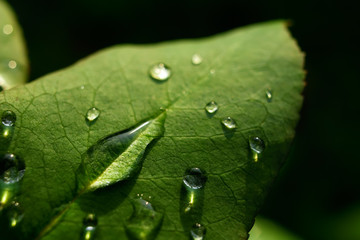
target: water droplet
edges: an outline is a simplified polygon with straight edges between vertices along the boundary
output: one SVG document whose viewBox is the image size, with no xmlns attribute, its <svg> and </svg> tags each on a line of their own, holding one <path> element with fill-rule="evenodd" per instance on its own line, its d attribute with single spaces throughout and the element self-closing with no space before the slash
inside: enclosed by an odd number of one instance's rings
<svg viewBox="0 0 360 240">
<path fill-rule="evenodd" d="M 199 168 L 191 168 L 188 172 L 188 174 L 184 176 L 183 181 L 184 184 L 186 188 L 193 189 L 198 189 L 203 188 L 206 181 L 206 177 L 203 173 Z"/>
<path fill-rule="evenodd" d="M 128 221 L 127 219 L 125 226 L 126 232 L 130 239 L 143 240 L 148 240 L 155 239 L 160 229 L 162 222 L 163 218 L 162 214 L 155 211 L 150 202 L 140 198 L 135 200 L 132 202 L 134 211 L 132 215 Z"/>
<path fill-rule="evenodd" d="M 258 160 L 258 154 L 262 153 L 265 148 L 265 144 L 263 140 L 261 138 L 257 137 L 250 137 L 249 140 L 250 149 L 252 150 L 253 156 L 254 161 L 257 162 Z"/>
<path fill-rule="evenodd" d="M 199 223 L 195 223 L 197 224 L 194 224 L 190 231 L 191 238 L 194 240 L 203 240 L 205 236 L 206 232 L 206 228 L 202 225 Z"/>
<path fill-rule="evenodd" d="M 228 129 L 234 129 L 236 128 L 236 124 L 235 120 L 234 120 L 230 117 L 225 117 L 227 118 L 223 118 L 221 121 L 221 122 L 225 128 L 226 127 Z"/>
<path fill-rule="evenodd" d="M 87 240 L 93 240 L 95 235 L 97 223 L 97 218 L 95 214 L 91 213 L 90 212 L 83 220 L 83 228 L 82 239 Z"/>
<path fill-rule="evenodd" d="M 14 112 L 10 110 L 7 110 L 3 112 L 2 116 L 1 120 L 2 118 L 2 124 L 6 126 L 13 126 L 15 124 L 16 120 L 16 114 Z"/>
<path fill-rule="evenodd" d="M 171 75 L 171 70 L 168 66 L 163 63 L 160 63 L 156 64 L 150 68 L 149 73 L 152 78 L 159 81 L 165 81 L 169 79 Z"/>
<path fill-rule="evenodd" d="M 17 62 L 14 60 L 10 60 L 8 63 L 8 67 L 11 69 L 15 69 L 17 66 Z"/>
<path fill-rule="evenodd" d="M 84 90 L 85 86 L 83 85 L 79 87 L 81 88 L 79 89 Z"/>
<path fill-rule="evenodd" d="M 23 160 L 17 156 L 13 154 L 6 154 L 1 158 L 0 163 L 0 181 L 2 181 L 6 184 L 9 184 L 18 182 L 23 178 L 25 171 L 25 164 Z"/>
<path fill-rule="evenodd" d="M 92 122 L 96 120 L 99 116 L 100 115 L 100 111 L 96 108 L 94 107 L 92 108 L 91 108 L 87 111 L 86 116 L 87 121 Z"/>
<path fill-rule="evenodd" d="M 9 35 L 13 33 L 13 26 L 11 24 L 7 24 L 3 26 L 3 32 L 5 35 Z"/>
<path fill-rule="evenodd" d="M 194 54 L 192 57 L 192 62 L 194 65 L 198 65 L 202 63 L 203 59 L 202 58 L 199 54 Z"/>
<path fill-rule="evenodd" d="M 210 113 L 211 114 L 215 113 L 218 109 L 218 106 L 216 102 L 214 101 L 209 102 L 208 104 L 206 104 L 205 108 L 206 112 Z"/>
<path fill-rule="evenodd" d="M 273 97 L 272 91 L 269 89 L 266 91 L 266 97 L 268 102 L 271 102 Z"/>
<path fill-rule="evenodd" d="M 22 208 L 18 202 L 14 201 L 13 201 L 6 209 L 10 227 L 12 228 L 16 227 L 23 218 L 24 216 L 24 212 Z"/>
</svg>

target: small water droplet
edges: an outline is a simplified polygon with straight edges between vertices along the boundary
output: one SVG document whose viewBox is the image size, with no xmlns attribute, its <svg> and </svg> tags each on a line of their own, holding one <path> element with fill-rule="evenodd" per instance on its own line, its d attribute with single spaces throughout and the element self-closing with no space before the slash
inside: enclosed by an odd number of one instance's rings
<svg viewBox="0 0 360 240">
<path fill-rule="evenodd" d="M 210 113 L 211 114 L 215 113 L 218 109 L 218 106 L 216 102 L 214 101 L 209 102 L 208 104 L 206 104 L 205 108 L 206 112 Z"/>
<path fill-rule="evenodd" d="M 25 171 L 25 164 L 23 160 L 17 156 L 13 154 L 6 154 L 1 158 L 0 165 L 0 181 L 2 181 L 7 184 L 18 182 L 23 178 Z"/>
<path fill-rule="evenodd" d="M 198 65 L 202 63 L 203 59 L 199 54 L 194 54 L 192 57 L 192 62 L 194 65 Z"/>
<path fill-rule="evenodd" d="M 81 88 L 79 89 L 84 90 L 85 86 L 83 85 L 79 87 Z"/>
<path fill-rule="evenodd" d="M 97 220 L 96 214 L 90 213 L 83 219 L 83 226 L 82 239 L 87 240 L 93 240 L 96 232 Z"/>
<path fill-rule="evenodd" d="M 171 70 L 166 64 L 162 63 L 159 63 L 154 65 L 150 68 L 149 73 L 151 77 L 152 78 L 159 81 L 165 81 L 169 79 L 171 75 Z"/>
<path fill-rule="evenodd" d="M 266 91 L 266 97 L 268 102 L 271 102 L 273 97 L 272 91 L 269 89 Z"/>
<path fill-rule="evenodd" d="M 128 221 L 127 219 L 125 226 L 126 232 L 130 239 L 143 240 L 148 240 L 155 239 L 160 229 L 162 222 L 163 218 L 162 214 L 155 211 L 150 202 L 140 198 L 141 199 L 136 199 L 132 202 L 134 211 L 132 215 Z"/>
<path fill-rule="evenodd" d="M 96 120 L 99 116 L 100 114 L 100 110 L 96 109 L 98 108 L 92 107 L 94 108 L 91 108 L 87 111 L 86 116 L 87 121 L 92 122 Z"/>
<path fill-rule="evenodd" d="M 252 149 L 253 154 L 253 158 L 256 163 L 258 160 L 258 155 L 263 152 L 265 148 L 265 144 L 263 140 L 261 138 L 257 137 L 250 137 L 249 140 L 249 144 L 251 151 Z"/>
<path fill-rule="evenodd" d="M 192 240 L 203 240 L 205 236 L 206 232 L 206 228 L 201 224 L 199 223 L 195 223 L 197 224 L 194 224 L 190 231 L 190 233 Z"/>
<path fill-rule="evenodd" d="M 11 69 L 15 69 L 17 66 L 17 62 L 14 60 L 10 60 L 8 63 L 8 67 Z"/>
<path fill-rule="evenodd" d="M 223 118 L 221 121 L 221 122 L 225 128 L 226 127 L 228 129 L 234 129 L 236 128 L 236 124 L 235 120 L 234 120 L 230 117 L 225 117 L 227 118 Z"/>
<path fill-rule="evenodd" d="M 206 177 L 203 173 L 199 168 L 191 168 L 188 172 L 188 174 L 184 176 L 183 181 L 184 184 L 186 188 L 193 189 L 198 189 L 203 188 L 206 181 Z"/>
<path fill-rule="evenodd" d="M 5 35 L 9 35 L 13 33 L 13 26 L 11 24 L 7 24 L 3 26 L 3 32 Z"/>
<path fill-rule="evenodd" d="M 3 112 L 2 116 L 1 120 L 2 118 L 2 124 L 6 126 L 13 126 L 15 124 L 16 120 L 16 114 L 14 112 L 10 110 L 7 110 Z"/>
<path fill-rule="evenodd" d="M 16 227 L 23 218 L 24 216 L 24 212 L 22 208 L 18 202 L 14 201 L 13 201 L 6 209 L 10 227 L 12 228 Z"/>
</svg>

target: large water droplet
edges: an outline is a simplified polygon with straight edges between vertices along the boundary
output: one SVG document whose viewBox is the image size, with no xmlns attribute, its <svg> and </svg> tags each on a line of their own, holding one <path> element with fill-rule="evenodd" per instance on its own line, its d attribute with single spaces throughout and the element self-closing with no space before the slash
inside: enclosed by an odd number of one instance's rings
<svg viewBox="0 0 360 240">
<path fill-rule="evenodd" d="M 267 101 L 270 102 L 272 101 L 273 95 L 271 90 L 269 89 L 268 89 L 265 94 L 266 94 Z"/>
<path fill-rule="evenodd" d="M 16 115 L 13 111 L 9 110 L 7 110 L 2 113 L 2 119 L 1 117 L 2 123 L 3 125 L 8 126 L 13 126 L 15 124 L 16 120 Z"/>
<path fill-rule="evenodd" d="M 206 103 L 205 109 L 207 113 L 211 114 L 215 113 L 218 109 L 218 106 L 216 102 L 214 101 L 209 102 L 207 105 Z"/>
<path fill-rule="evenodd" d="M 234 129 L 236 128 L 236 124 L 235 120 L 234 120 L 230 117 L 225 117 L 227 118 L 223 118 L 221 121 L 221 122 L 225 128 L 229 129 L 232 130 L 230 129 Z"/>
<path fill-rule="evenodd" d="M 93 240 L 96 232 L 97 220 L 96 214 L 90 213 L 83 219 L 83 226 L 82 239 L 85 240 Z"/>
<path fill-rule="evenodd" d="M 13 154 L 7 154 L 3 155 L 0 161 L 0 181 L 2 181 L 7 184 L 15 183 L 20 181 L 23 177 L 25 172 L 25 164 L 23 160 L 17 156 Z"/>
<path fill-rule="evenodd" d="M 262 153 L 265 148 L 265 144 L 263 140 L 261 138 L 254 136 L 256 137 L 250 137 L 249 140 L 249 144 L 251 151 L 252 149 L 253 157 L 254 161 L 257 162 L 258 160 L 258 154 Z"/>
<path fill-rule="evenodd" d="M 100 114 L 100 110 L 96 109 L 98 108 L 93 107 L 91 108 L 87 111 L 86 116 L 87 121 L 92 122 L 93 122 L 98 118 Z"/>
<path fill-rule="evenodd" d="M 7 209 L 6 210 L 9 221 L 9 224 L 11 228 L 12 228 L 16 227 L 23 218 L 24 216 L 24 212 L 22 208 L 18 202 L 14 201 L 7 207 Z"/>
<path fill-rule="evenodd" d="M 199 54 L 194 54 L 192 57 L 192 62 L 194 65 L 198 65 L 202 63 L 203 59 Z"/>
<path fill-rule="evenodd" d="M 163 218 L 162 214 L 155 211 L 150 202 L 143 199 L 137 199 L 132 202 L 134 211 L 130 219 L 126 221 L 125 227 L 127 235 L 130 239 L 139 240 L 148 240 L 155 239 L 160 229 L 162 222 Z"/>
<path fill-rule="evenodd" d="M 206 228 L 202 225 L 199 223 L 195 223 L 197 224 L 194 224 L 190 231 L 190 233 L 192 240 L 203 240 L 205 236 L 206 232 Z"/>
<path fill-rule="evenodd" d="M 206 181 L 206 177 L 203 173 L 199 168 L 193 168 L 189 170 L 187 175 L 184 176 L 183 181 L 185 187 L 191 189 L 198 189 L 203 188 Z"/>
<path fill-rule="evenodd" d="M 10 24 L 6 24 L 5 26 L 4 24 L 2 31 L 3 29 L 3 33 L 6 35 L 9 35 L 13 33 L 13 26 Z"/>
<path fill-rule="evenodd" d="M 168 66 L 163 63 L 160 63 L 156 64 L 150 68 L 149 73 L 152 78 L 159 81 L 165 81 L 169 79 L 171 75 L 171 70 Z"/>
</svg>

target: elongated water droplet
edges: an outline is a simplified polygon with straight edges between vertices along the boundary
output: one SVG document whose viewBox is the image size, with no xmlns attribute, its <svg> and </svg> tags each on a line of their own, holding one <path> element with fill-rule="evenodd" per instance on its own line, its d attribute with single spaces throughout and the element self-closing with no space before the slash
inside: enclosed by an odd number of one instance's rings
<svg viewBox="0 0 360 240">
<path fill-rule="evenodd" d="M 2 156 L 0 163 L 0 181 L 2 181 L 7 184 L 18 182 L 23 178 L 25 171 L 25 164 L 23 160 L 17 156 L 13 154 L 6 154 Z"/>
<path fill-rule="evenodd" d="M 13 228 L 17 226 L 20 223 L 24 216 L 24 212 L 22 208 L 18 202 L 14 201 L 7 207 L 6 211 L 9 220 L 9 224 L 11 228 Z"/>
<path fill-rule="evenodd" d="M 139 240 L 150 240 L 155 239 L 161 227 L 163 216 L 162 214 L 155 211 L 150 202 L 143 199 L 137 199 L 132 202 L 134 211 L 130 219 L 126 221 L 125 225 L 126 233 L 130 239 Z"/>
<path fill-rule="evenodd" d="M 202 58 L 199 54 L 194 54 L 192 57 L 192 62 L 194 65 L 198 65 L 202 63 L 203 59 Z"/>
<path fill-rule="evenodd" d="M 165 81 L 169 79 L 171 75 L 171 70 L 166 64 L 162 63 L 157 63 L 159 64 L 156 64 L 150 68 L 149 73 L 152 78 L 159 81 Z"/>
<path fill-rule="evenodd" d="M 5 26 L 4 24 L 2 31 L 3 29 L 3 33 L 6 35 L 9 35 L 13 33 L 13 26 L 10 24 L 6 24 Z"/>
<path fill-rule="evenodd" d="M 94 108 L 91 108 L 87 111 L 86 116 L 87 121 L 90 122 L 94 122 L 97 118 L 98 120 L 99 114 L 100 116 L 100 112 L 97 108 L 93 107 Z"/>
<path fill-rule="evenodd" d="M 265 144 L 263 140 L 261 138 L 257 137 L 250 137 L 249 140 L 249 144 L 251 151 L 252 149 L 253 157 L 254 161 L 257 162 L 258 160 L 258 155 L 263 152 L 263 151 L 265 148 Z"/>
<path fill-rule="evenodd" d="M 9 110 L 7 110 L 2 113 L 2 124 L 6 126 L 13 126 L 15 124 L 16 120 L 16 115 L 13 111 Z"/>
<path fill-rule="evenodd" d="M 272 91 L 269 89 L 266 91 L 266 97 L 268 102 L 271 102 L 273 97 Z"/>
<path fill-rule="evenodd" d="M 234 129 L 236 128 L 236 124 L 235 120 L 234 120 L 230 117 L 225 117 L 227 118 L 223 118 L 221 121 L 221 122 L 225 128 L 229 129 L 232 130 L 230 129 Z"/>
<path fill-rule="evenodd" d="M 207 105 L 206 103 L 205 109 L 207 113 L 211 114 L 215 113 L 218 109 L 218 106 L 216 102 L 214 101 L 209 102 Z"/>
<path fill-rule="evenodd" d="M 95 214 L 91 213 L 90 212 L 83 220 L 83 226 L 82 239 L 85 240 L 93 240 L 95 237 L 96 230 L 97 224 L 97 218 Z"/>
<path fill-rule="evenodd" d="M 205 236 L 206 232 L 206 228 L 201 224 L 199 223 L 195 223 L 197 224 L 194 224 L 190 231 L 191 239 L 194 240 L 203 240 Z"/>
</svg>

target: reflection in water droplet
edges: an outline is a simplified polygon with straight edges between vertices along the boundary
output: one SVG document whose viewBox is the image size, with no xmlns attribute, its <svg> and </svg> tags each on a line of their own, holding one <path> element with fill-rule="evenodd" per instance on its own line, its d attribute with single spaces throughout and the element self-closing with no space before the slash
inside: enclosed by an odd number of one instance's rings
<svg viewBox="0 0 360 240">
<path fill-rule="evenodd" d="M 11 228 L 12 228 L 16 227 L 23 218 L 24 217 L 24 213 L 23 210 L 18 202 L 14 201 L 7 207 L 7 215 L 9 220 L 9 224 Z"/>
<path fill-rule="evenodd" d="M 96 108 L 94 107 L 92 108 L 91 108 L 87 111 L 86 116 L 87 121 L 92 122 L 96 120 L 99 116 L 100 115 L 100 111 Z"/>
<path fill-rule="evenodd" d="M 169 79 L 171 75 L 171 70 L 168 66 L 163 63 L 160 63 L 156 64 L 150 68 L 149 73 L 152 78 L 159 81 L 165 81 Z"/>
<path fill-rule="evenodd" d="M 3 32 L 5 35 L 9 35 L 13 33 L 13 26 L 11 24 L 7 24 L 3 26 Z"/>
<path fill-rule="evenodd" d="M 202 171 L 198 168 L 193 168 L 189 170 L 187 175 L 184 176 L 183 181 L 185 187 L 191 189 L 198 189 L 203 188 L 206 181 L 206 178 Z"/>
<path fill-rule="evenodd" d="M 6 184 L 10 184 L 18 182 L 23 178 L 25 171 L 25 164 L 23 160 L 17 156 L 13 154 L 6 154 L 1 158 L 0 163 L 0 181 L 4 182 Z"/>
<path fill-rule="evenodd" d="M 218 106 L 216 102 L 214 101 L 209 102 L 208 104 L 206 104 L 205 108 L 206 112 L 210 113 L 211 114 L 215 113 L 218 109 Z"/>
<path fill-rule="evenodd" d="M 226 127 L 228 129 L 235 129 L 236 127 L 236 122 L 230 117 L 225 117 L 227 118 L 223 118 L 221 121 L 221 122 L 225 128 Z"/>
<path fill-rule="evenodd" d="M 96 215 L 92 213 L 89 213 L 83 220 L 83 226 L 82 239 L 85 240 L 93 240 L 96 232 L 97 220 Z"/>
<path fill-rule="evenodd" d="M 2 124 L 6 126 L 13 126 L 15 124 L 16 118 L 16 114 L 14 112 L 10 110 L 7 110 L 3 112 L 1 120 L 2 120 Z"/>
<path fill-rule="evenodd" d="M 17 62 L 13 60 L 10 60 L 8 63 L 8 67 L 11 69 L 15 69 L 17 66 Z"/>
<path fill-rule="evenodd" d="M 163 218 L 162 214 L 155 211 L 150 202 L 140 198 L 133 201 L 133 207 L 134 211 L 130 219 L 126 221 L 125 227 L 127 235 L 130 239 L 141 240 L 150 240 L 155 239 L 160 229 L 162 222 Z"/>
<path fill-rule="evenodd" d="M 263 151 L 265 148 L 265 144 L 263 140 L 261 138 L 257 137 L 250 137 L 249 140 L 250 149 L 252 150 L 253 156 L 254 161 L 257 162 L 258 160 L 258 155 L 263 152 Z"/>
<path fill-rule="evenodd" d="M 192 57 L 192 62 L 194 65 L 198 65 L 202 63 L 203 59 L 202 58 L 199 54 L 194 54 Z"/>
<path fill-rule="evenodd" d="M 269 89 L 266 91 L 266 97 L 268 102 L 271 102 L 273 97 L 272 91 Z"/>
<path fill-rule="evenodd" d="M 194 224 L 190 231 L 190 233 L 192 240 L 203 240 L 205 236 L 206 232 L 206 228 L 202 225 L 199 223 L 195 223 L 197 224 Z"/>
</svg>

